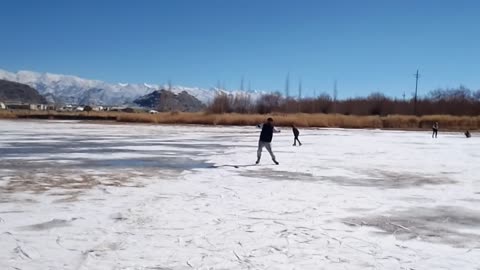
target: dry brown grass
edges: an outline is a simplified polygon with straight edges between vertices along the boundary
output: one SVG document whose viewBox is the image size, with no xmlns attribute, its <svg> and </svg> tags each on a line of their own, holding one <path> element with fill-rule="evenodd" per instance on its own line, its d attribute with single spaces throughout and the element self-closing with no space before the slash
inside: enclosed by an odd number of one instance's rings
<svg viewBox="0 0 480 270">
<path fill-rule="evenodd" d="M 480 129 L 480 117 L 461 117 L 445 115 L 421 116 L 423 117 L 395 115 L 380 117 L 382 116 L 361 116 L 330 114 L 292 114 L 274 113 L 270 115 L 248 114 L 219 114 L 197 113 L 161 113 L 153 115 L 137 113 L 139 114 L 122 114 L 117 117 L 117 121 L 124 122 L 136 122 L 160 124 L 189 124 L 212 125 L 254 125 L 264 122 L 266 118 L 270 117 L 274 118 L 276 126 L 289 126 L 293 124 L 300 127 L 327 127 L 350 128 L 380 128 L 403 129 L 426 129 L 430 128 L 434 122 L 439 122 L 442 129 L 461 130 L 469 129 L 474 130 Z"/>
<path fill-rule="evenodd" d="M 187 124 L 210 125 L 251 125 L 263 122 L 265 116 L 257 115 L 227 114 L 190 113 L 180 113 L 174 112 L 172 113 L 168 113 L 148 114 L 144 113 L 126 114 L 117 115 L 117 121 L 122 122 L 136 122 L 160 124 Z"/>
<path fill-rule="evenodd" d="M 0 119 L 11 119 L 16 118 L 16 115 L 13 113 L 7 110 L 0 110 Z"/>
<path fill-rule="evenodd" d="M 252 114 L 213 114 L 200 112 L 195 113 L 172 112 L 155 114 L 141 113 L 107 112 L 68 112 L 24 111 L 8 112 L 10 111 L 0 111 L 0 118 L 28 118 L 51 119 L 74 119 L 97 120 L 112 120 L 120 122 L 137 123 L 168 124 L 187 124 L 210 125 L 236 125 L 240 126 L 249 125 L 254 125 L 264 122 L 266 118 L 270 117 L 274 118 L 276 126 L 289 126 L 293 124 L 300 127 L 327 127 L 350 128 L 378 128 L 401 129 L 429 129 L 434 122 L 439 122 L 441 130 L 476 130 L 480 129 L 480 116 L 472 116 L 431 115 L 418 117 L 414 116 L 399 115 L 379 116 L 363 116 L 332 114 L 304 114 L 300 113 L 296 114 L 274 113 L 268 115 Z"/>
<path fill-rule="evenodd" d="M 430 128 L 433 122 L 439 122 L 441 128 L 453 129 L 457 130 L 480 129 L 480 116 L 462 116 L 440 115 L 430 115 L 428 116 L 424 116 L 420 118 L 419 125 L 420 128 Z"/>
</svg>

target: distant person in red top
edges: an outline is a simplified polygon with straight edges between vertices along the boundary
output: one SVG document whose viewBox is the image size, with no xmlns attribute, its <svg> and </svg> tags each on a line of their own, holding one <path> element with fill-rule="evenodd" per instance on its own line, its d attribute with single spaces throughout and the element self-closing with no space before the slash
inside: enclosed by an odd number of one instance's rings
<svg viewBox="0 0 480 270">
<path fill-rule="evenodd" d="M 295 127 L 295 125 L 290 126 L 292 127 L 292 129 L 294 137 L 294 142 L 293 146 L 296 146 L 296 142 L 298 141 L 300 147 L 302 144 L 298 138 L 299 134 L 299 130 Z"/>
</svg>

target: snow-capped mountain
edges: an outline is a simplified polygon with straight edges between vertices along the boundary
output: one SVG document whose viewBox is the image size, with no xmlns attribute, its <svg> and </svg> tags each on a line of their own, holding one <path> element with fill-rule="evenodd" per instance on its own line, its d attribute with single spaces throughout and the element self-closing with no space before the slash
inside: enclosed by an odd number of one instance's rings
<svg viewBox="0 0 480 270">
<path fill-rule="evenodd" d="M 163 86 L 148 84 L 136 84 L 122 83 L 112 84 L 97 80 L 91 80 L 80 78 L 75 76 L 46 73 L 41 73 L 30 71 L 19 71 L 16 73 L 10 72 L 0 69 L 0 79 L 2 79 L 26 84 L 38 90 L 49 102 L 54 103 L 91 104 L 92 105 L 115 105 L 130 104 L 138 97 L 143 96 L 161 88 L 169 89 L 167 86 Z M 170 90 L 174 93 L 178 94 L 184 91 L 195 97 L 204 103 L 208 103 L 214 98 L 217 93 L 224 92 L 230 94 L 243 93 L 240 91 L 225 91 L 214 88 L 210 89 L 205 89 L 193 87 L 172 86 Z M 262 93 L 256 92 L 248 92 L 254 100 Z"/>
</svg>

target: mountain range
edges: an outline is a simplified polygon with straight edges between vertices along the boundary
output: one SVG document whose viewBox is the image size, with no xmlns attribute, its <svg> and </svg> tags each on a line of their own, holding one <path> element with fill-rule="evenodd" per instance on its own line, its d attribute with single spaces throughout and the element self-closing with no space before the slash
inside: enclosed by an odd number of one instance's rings
<svg viewBox="0 0 480 270">
<path fill-rule="evenodd" d="M 25 103 L 42 104 L 46 103 L 45 98 L 41 95 L 33 88 L 27 85 L 15 82 L 0 79 L 0 101 L 8 102 L 13 103 Z"/>
<path fill-rule="evenodd" d="M 184 91 L 178 94 L 176 94 L 166 90 L 157 90 L 150 93 L 135 100 L 134 103 L 142 107 L 146 108 L 150 108 L 161 112 L 170 111 L 195 112 L 200 111 L 206 107 L 201 101 Z"/>
<path fill-rule="evenodd" d="M 162 88 L 167 89 L 176 94 L 186 92 L 199 100 L 205 104 L 209 103 L 219 93 L 233 94 L 240 93 L 246 93 L 246 91 L 229 91 L 221 90 L 216 88 L 206 89 L 195 87 L 171 86 L 172 87 L 147 84 L 113 83 L 109 83 L 97 80 L 92 80 L 81 78 L 76 76 L 47 73 L 42 73 L 30 71 L 19 71 L 15 73 L 0 69 L 0 79 L 26 84 L 38 90 L 39 93 L 44 96 L 49 103 L 77 104 L 102 105 L 123 105 L 134 104 L 133 101 L 154 91 Z M 248 92 L 254 100 L 262 93 L 254 91 L 255 92 Z"/>
</svg>

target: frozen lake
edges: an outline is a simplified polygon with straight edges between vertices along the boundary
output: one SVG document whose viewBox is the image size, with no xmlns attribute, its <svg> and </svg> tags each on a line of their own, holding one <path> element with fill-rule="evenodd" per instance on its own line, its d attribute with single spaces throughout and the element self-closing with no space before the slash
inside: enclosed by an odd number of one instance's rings
<svg viewBox="0 0 480 270">
<path fill-rule="evenodd" d="M 460 133 L 439 133 L 438 139 L 432 139 L 429 132 L 325 129 L 300 130 L 301 147 L 294 147 L 291 129 L 281 127 L 282 133 L 274 135 L 273 148 L 280 165 L 273 165 L 265 149 L 260 165 L 254 166 L 259 130 L 253 127 L 220 127 L 101 124 L 54 121 L 14 121 L 0 120 L 0 269 L 480 269 L 480 136 L 476 133 L 468 140 Z"/>
</svg>

